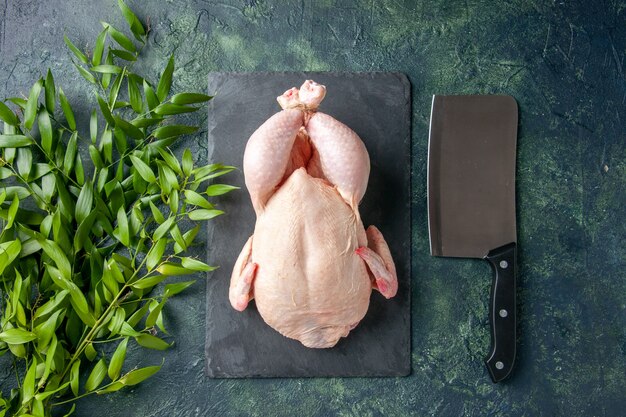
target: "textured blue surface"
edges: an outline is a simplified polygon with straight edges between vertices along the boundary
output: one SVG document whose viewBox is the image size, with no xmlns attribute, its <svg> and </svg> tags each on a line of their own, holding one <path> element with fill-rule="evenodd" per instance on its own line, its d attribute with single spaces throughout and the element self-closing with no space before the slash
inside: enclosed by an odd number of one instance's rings
<svg viewBox="0 0 626 417">
<path fill-rule="evenodd" d="M 169 352 L 156 354 L 135 350 L 128 363 L 153 364 L 167 356 L 162 372 L 145 384 L 118 394 L 86 399 L 79 404 L 78 416 L 144 416 L 283 415 L 330 416 L 435 415 L 450 416 L 521 415 L 616 416 L 626 408 L 626 252 L 624 248 L 626 205 L 625 99 L 626 5 L 624 1 L 439 1 L 231 1 L 182 0 L 129 2 L 143 19 L 150 18 L 152 31 L 140 72 L 155 78 L 171 52 L 176 52 L 175 90 L 205 90 L 207 71 L 296 70 L 403 71 L 413 85 L 413 213 L 412 376 L 405 378 L 341 379 L 208 380 L 203 375 L 204 285 L 199 285 L 169 306 L 165 321 L 177 343 Z M 426 154 L 431 95 L 435 93 L 502 93 L 514 95 L 520 107 L 517 185 L 520 279 L 520 328 L 518 368 L 510 382 L 492 386 L 481 361 L 488 348 L 487 307 L 490 273 L 486 263 L 429 257 L 426 212 Z M 34 80 L 50 66 L 72 101 L 92 102 L 92 93 L 71 68 L 62 40 L 63 32 L 82 46 L 95 41 L 101 19 L 123 26 L 115 1 L 7 0 L 0 3 L 0 97 L 26 93 Z M 187 143 L 201 160 L 206 153 L 201 144 L 206 131 Z M 3 387 L 12 377 L 5 365 L 0 372 Z M 87 110 L 77 113 L 83 124 L 87 124 Z M 206 119 L 199 115 L 195 121 L 204 127 Z"/>
</svg>

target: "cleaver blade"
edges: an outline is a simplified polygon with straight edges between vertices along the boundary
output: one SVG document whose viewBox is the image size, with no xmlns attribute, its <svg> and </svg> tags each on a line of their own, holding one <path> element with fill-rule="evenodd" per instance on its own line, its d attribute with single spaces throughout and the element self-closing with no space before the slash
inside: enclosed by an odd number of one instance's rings
<svg viewBox="0 0 626 417">
<path fill-rule="evenodd" d="M 515 298 L 516 258 L 515 170 L 518 115 L 517 105 L 513 97 L 501 95 L 466 95 L 450 96 L 434 95 L 432 105 L 428 157 L 428 212 L 431 256 L 478 258 L 488 260 L 494 272 L 490 301 L 491 350 L 484 360 L 493 382 L 498 382 L 508 377 L 513 369 L 516 351 L 516 303 Z"/>
</svg>

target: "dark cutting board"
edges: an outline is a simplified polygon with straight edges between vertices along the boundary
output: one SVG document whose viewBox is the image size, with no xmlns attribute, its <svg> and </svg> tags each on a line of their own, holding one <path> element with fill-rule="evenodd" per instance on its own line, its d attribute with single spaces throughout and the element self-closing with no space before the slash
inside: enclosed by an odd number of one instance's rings
<svg viewBox="0 0 626 417">
<path fill-rule="evenodd" d="M 276 97 L 292 86 L 299 87 L 305 79 L 312 79 L 327 86 L 327 95 L 319 109 L 352 128 L 363 140 L 370 154 L 371 170 L 369 185 L 360 209 L 364 225 L 374 224 L 379 227 L 388 242 L 397 267 L 399 289 L 396 298 L 387 301 L 377 292 L 373 292 L 368 313 L 355 330 L 331 349 L 309 349 L 294 340 L 284 337 L 263 322 L 253 301 L 242 314 L 231 308 L 228 298 L 229 281 L 233 265 L 245 242 L 254 231 L 255 217 L 244 183 L 243 173 L 239 171 L 229 174 L 228 181 L 242 188 L 219 201 L 227 214 L 210 223 L 208 234 L 209 262 L 219 264 L 221 268 L 210 274 L 207 283 L 206 339 L 206 372 L 209 377 L 330 377 L 353 376 L 402 376 L 410 374 L 410 239 L 410 84 L 404 75 L 397 73 L 210 73 L 208 91 L 216 97 L 210 102 L 208 121 L 208 143 L 209 161 L 227 163 L 241 167 L 247 139 L 262 123 L 279 110 Z"/>
</svg>

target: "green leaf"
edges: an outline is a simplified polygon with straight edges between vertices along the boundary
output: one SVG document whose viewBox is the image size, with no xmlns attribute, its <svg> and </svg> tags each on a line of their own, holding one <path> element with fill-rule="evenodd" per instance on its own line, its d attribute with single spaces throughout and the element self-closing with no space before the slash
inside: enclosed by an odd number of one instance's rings
<svg viewBox="0 0 626 417">
<path fill-rule="evenodd" d="M 173 189 L 178 189 L 180 186 L 177 178 L 173 170 L 166 165 L 157 160 L 157 164 L 159 173 L 159 183 L 164 194 L 170 194 Z"/>
<path fill-rule="evenodd" d="M 186 202 L 188 204 L 194 205 L 210 210 L 215 207 L 209 202 L 201 195 L 194 191 L 188 189 L 184 191 Z"/>
<path fill-rule="evenodd" d="M 167 165 L 177 174 L 182 174 L 181 166 L 180 165 L 178 161 L 172 154 L 172 153 L 166 150 L 159 148 L 157 150 Z"/>
<path fill-rule="evenodd" d="M 81 363 L 80 359 L 77 359 L 72 365 L 70 373 L 70 386 L 72 393 L 76 396 L 78 396 L 79 392 L 79 379 L 80 363 Z"/>
<path fill-rule="evenodd" d="M 169 230 L 173 225 L 175 220 L 175 217 L 170 217 L 157 227 L 153 234 L 153 240 L 157 240 L 164 236 Z"/>
<path fill-rule="evenodd" d="M 128 336 L 119 343 L 111 358 L 108 369 L 108 375 L 111 380 L 114 381 L 119 377 L 126 355 L 128 340 Z"/>
<path fill-rule="evenodd" d="M 85 179 L 84 174 L 84 170 L 81 156 L 77 152 L 75 164 L 75 169 L 74 169 L 77 182 L 80 185 L 84 184 Z"/>
<path fill-rule="evenodd" d="M 105 119 L 111 126 L 115 126 L 115 121 L 108 106 L 108 105 L 100 95 L 96 93 L 97 99 L 101 112 Z"/>
<path fill-rule="evenodd" d="M 98 353 L 95 349 L 93 345 L 93 343 L 88 343 L 84 351 L 85 356 L 90 362 L 94 360 L 97 357 Z"/>
<path fill-rule="evenodd" d="M 102 86 L 105 90 L 109 87 L 111 81 L 112 75 L 113 74 L 103 74 L 101 78 L 101 82 Z M 104 63 L 108 65 L 112 65 L 114 64 L 113 55 L 109 47 L 109 49 L 106 54 L 106 57 Z"/>
<path fill-rule="evenodd" d="M 191 152 L 190 149 L 186 148 L 183 153 L 182 162 L 182 169 L 185 175 L 185 176 L 189 177 L 190 176 L 193 169 L 193 157 Z"/>
<path fill-rule="evenodd" d="M 175 223 L 170 231 L 170 233 L 177 245 L 181 247 L 183 251 L 184 250 L 187 250 L 187 246 L 182 235 L 178 226 Z"/>
<path fill-rule="evenodd" d="M 146 181 L 150 183 L 156 183 L 156 178 L 153 172 L 150 168 L 145 162 L 138 158 L 130 154 L 131 161 L 136 170 L 142 178 Z"/>
<path fill-rule="evenodd" d="M 17 165 L 18 171 L 22 177 L 28 180 L 30 176 L 30 172 L 32 168 L 32 154 L 31 149 L 27 147 L 17 148 Z"/>
<path fill-rule="evenodd" d="M 26 107 L 24 111 L 24 125 L 27 129 L 31 129 L 37 116 L 38 102 L 42 87 L 43 83 L 43 79 L 39 79 L 32 87 L 30 91 L 29 96 Z"/>
<path fill-rule="evenodd" d="M 98 130 L 98 119 L 96 110 L 95 109 L 91 112 L 90 121 L 90 137 L 92 144 L 95 144 L 97 140 Z"/>
<path fill-rule="evenodd" d="M 14 222 L 19 206 L 19 197 L 15 196 L 8 210 L 8 220 L 5 229 L 10 229 L 12 226 Z"/>
<path fill-rule="evenodd" d="M 198 209 L 187 213 L 190 220 L 198 221 L 201 220 L 209 220 L 220 215 L 224 214 L 224 212 L 220 210 L 216 210 L 212 209 L 213 210 L 203 209 Z"/>
<path fill-rule="evenodd" d="M 184 233 L 183 236 L 186 246 L 189 247 L 193 242 L 200 229 L 200 225 L 196 225 L 196 226 Z M 175 253 L 179 253 L 183 250 L 182 247 L 175 243 L 174 248 Z"/>
<path fill-rule="evenodd" d="M 92 63 L 95 66 L 99 66 L 102 61 L 102 56 L 107 33 L 107 28 L 104 28 L 98 36 L 95 44 L 93 52 Z"/>
<path fill-rule="evenodd" d="M 175 125 L 168 125 L 155 129 L 151 134 L 158 139 L 165 139 L 171 137 L 195 133 L 199 128 L 195 126 Z"/>
<path fill-rule="evenodd" d="M 171 276 L 186 275 L 191 274 L 195 271 L 170 262 L 160 264 L 160 266 L 155 270 L 165 276 Z"/>
<path fill-rule="evenodd" d="M 165 250 L 167 242 L 167 239 L 163 238 L 159 238 L 152 246 L 146 257 L 146 267 L 149 272 L 160 262 Z"/>
<path fill-rule="evenodd" d="M 172 346 L 163 340 L 155 336 L 149 334 L 143 333 L 135 338 L 138 344 L 142 346 L 150 349 L 159 350 L 165 350 Z M 120 381 L 126 381 L 125 376 L 120 379 Z"/>
<path fill-rule="evenodd" d="M 25 199 L 32 194 L 26 188 L 19 186 L 10 186 L 8 187 L 0 187 L 0 192 L 4 192 L 7 200 L 12 200 L 16 195 L 21 200 Z"/>
<path fill-rule="evenodd" d="M 38 116 L 38 122 L 41 138 L 41 143 L 42 147 L 47 154 L 50 155 L 52 154 L 52 143 L 53 135 L 51 121 L 48 113 L 43 107 Z"/>
<path fill-rule="evenodd" d="M 64 157 L 63 168 L 67 176 L 72 172 L 76 158 L 78 146 L 77 144 L 78 132 L 73 132 L 68 141 Z"/>
<path fill-rule="evenodd" d="M 160 370 L 162 365 L 158 366 L 151 366 L 132 370 L 120 378 L 120 382 L 127 386 L 132 386 L 140 383 L 147 379 L 153 375 Z"/>
<path fill-rule="evenodd" d="M 122 68 L 118 66 L 114 65 L 102 64 L 104 65 L 98 65 L 91 67 L 91 71 L 99 73 L 108 74 L 118 74 L 122 72 Z"/>
<path fill-rule="evenodd" d="M 65 34 L 64 36 L 64 40 L 67 46 L 82 63 L 87 64 L 88 60 L 84 53 L 81 52 L 70 40 Z"/>
<path fill-rule="evenodd" d="M 138 114 L 142 114 L 144 105 L 141 94 L 138 87 L 136 83 L 132 78 L 128 78 L 127 83 L 129 98 L 132 107 L 134 111 Z"/>
<path fill-rule="evenodd" d="M 13 126 L 18 126 L 19 124 L 19 120 L 13 111 L 1 101 L 0 102 L 0 120 L 2 120 L 6 123 Z"/>
<path fill-rule="evenodd" d="M 157 304 L 154 300 L 153 303 L 157 305 L 155 305 L 150 313 L 146 319 L 145 323 L 146 327 L 153 327 L 156 323 L 158 318 L 161 314 L 161 312 L 167 300 L 167 297 L 163 297 L 162 301 L 158 303 Z"/>
<path fill-rule="evenodd" d="M 113 154 L 112 155 L 113 148 L 112 150 L 113 145 L 112 136 L 113 136 L 112 131 L 107 127 L 103 132 L 101 138 L 100 144 L 100 148 L 104 157 L 105 162 L 111 163 Z"/>
<path fill-rule="evenodd" d="M 153 287 L 168 277 L 165 275 L 154 275 L 156 276 L 152 276 L 136 281 L 135 283 L 131 284 L 132 287 L 136 289 L 144 289 L 151 288 Z"/>
<path fill-rule="evenodd" d="M 127 61 L 132 61 L 130 62 L 136 61 L 136 57 L 133 53 L 123 50 L 115 49 L 111 49 L 110 52 L 117 57 Z"/>
<path fill-rule="evenodd" d="M 54 113 L 56 101 L 56 90 L 54 80 L 52 73 L 50 69 L 48 70 L 45 82 L 45 104 L 47 109 L 49 113 Z"/>
<path fill-rule="evenodd" d="M 0 333 L 0 341 L 11 344 L 20 344 L 27 343 L 38 338 L 36 334 L 20 328 L 12 328 L 4 331 Z"/>
<path fill-rule="evenodd" d="M 114 116 L 116 126 L 123 130 L 127 134 L 135 139 L 141 140 L 144 136 L 143 132 L 139 129 L 127 121 L 123 119 L 118 116 Z"/>
<path fill-rule="evenodd" d="M 182 105 L 187 104 L 191 104 L 205 102 L 210 100 L 214 97 L 206 95 L 197 93 L 181 93 L 173 95 L 170 101 L 175 104 L 179 104 Z"/>
<path fill-rule="evenodd" d="M 83 78 L 92 84 L 97 85 L 97 81 L 95 77 L 88 71 L 79 65 L 76 64 L 74 65 L 79 72 Z"/>
<path fill-rule="evenodd" d="M 159 115 L 174 115 L 184 113 L 193 112 L 198 110 L 198 108 L 167 103 L 162 103 L 152 110 Z"/>
<path fill-rule="evenodd" d="M 69 102 L 62 89 L 59 86 L 59 98 L 61 106 L 69 127 L 72 131 L 76 129 L 76 124 L 74 114 Z"/>
<path fill-rule="evenodd" d="M 115 392 L 125 387 L 125 385 L 121 382 L 119 380 L 108 385 L 101 389 L 96 391 L 96 394 L 103 394 Z"/>
<path fill-rule="evenodd" d="M 35 390 L 35 384 L 37 369 L 37 361 L 35 356 L 32 356 L 32 361 L 30 366 L 24 377 L 22 388 L 22 405 L 26 404 L 33 398 Z"/>
<path fill-rule="evenodd" d="M 93 145 L 89 145 L 89 152 L 91 159 L 94 164 L 96 168 L 101 169 L 104 165 L 100 153 L 97 148 Z"/>
<path fill-rule="evenodd" d="M 132 32 L 138 41 L 143 42 L 142 37 L 146 35 L 145 30 L 141 22 L 128 6 L 125 4 L 123 0 L 118 0 L 118 5 L 122 12 L 125 18 L 128 23 Z"/>
<path fill-rule="evenodd" d="M 104 358 L 97 362 L 87 380 L 85 384 L 85 390 L 88 392 L 94 391 L 101 383 L 106 375 L 107 371 L 107 367 Z"/>
<path fill-rule="evenodd" d="M 41 246 L 45 254 L 49 256 L 56 265 L 62 279 L 71 282 L 71 265 L 68 259 L 58 243 L 50 240 L 39 238 L 37 240 Z M 69 289 L 62 285 L 61 288 Z"/>
<path fill-rule="evenodd" d="M 217 196 L 225 194 L 231 191 L 239 189 L 239 187 L 229 185 L 225 184 L 214 184 L 207 187 L 206 194 L 209 196 Z"/>
<path fill-rule="evenodd" d="M 158 98 L 160 102 L 163 102 L 167 97 L 171 88 L 173 72 L 174 72 L 174 55 L 172 54 L 161 76 L 158 84 L 156 93 Z"/>
<path fill-rule="evenodd" d="M 108 27 L 111 37 L 121 46 L 125 49 L 130 52 L 136 52 L 136 48 L 132 41 L 128 37 L 118 30 L 109 24 L 105 22 L 101 22 L 102 26 L 106 28 Z"/>
<path fill-rule="evenodd" d="M 79 224 L 85 220 L 92 211 L 93 199 L 93 187 L 90 181 L 87 181 L 82 187 L 77 200 L 75 210 L 75 216 L 76 220 Z"/>
<path fill-rule="evenodd" d="M 206 272 L 215 270 L 218 267 L 210 266 L 196 259 L 191 258 L 187 257 L 182 257 L 181 262 L 182 266 L 188 269 L 195 271 L 199 271 Z"/>
<path fill-rule="evenodd" d="M 162 213 L 160 211 L 152 201 L 149 201 L 149 205 L 154 218 L 158 224 L 162 224 L 165 220 Z"/>
<path fill-rule="evenodd" d="M 121 74 L 117 75 L 116 79 L 111 87 L 110 91 L 109 92 L 109 103 L 112 104 L 116 102 L 121 86 L 122 82 L 125 78 L 125 71 Z"/>
<path fill-rule="evenodd" d="M 153 89 L 144 79 L 143 83 L 144 95 L 145 95 L 148 106 L 151 111 L 160 104 L 160 102 Z"/>
<path fill-rule="evenodd" d="M 124 246 L 129 247 L 130 245 L 130 235 L 128 221 L 124 208 L 125 207 L 120 207 L 117 213 L 118 236 L 116 236 L 118 239 Z"/>
<path fill-rule="evenodd" d="M 196 282 L 197 281 L 194 280 L 190 281 L 181 282 L 166 284 L 165 287 L 164 292 L 164 296 L 169 297 L 173 296 L 181 292 Z"/>
</svg>

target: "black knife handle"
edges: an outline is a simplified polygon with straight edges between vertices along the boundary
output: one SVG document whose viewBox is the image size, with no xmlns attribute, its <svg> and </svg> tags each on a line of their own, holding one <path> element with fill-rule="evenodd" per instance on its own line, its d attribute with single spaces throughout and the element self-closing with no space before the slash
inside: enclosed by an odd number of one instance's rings
<svg viewBox="0 0 626 417">
<path fill-rule="evenodd" d="M 491 350 L 490 354 L 486 357 L 485 362 L 494 383 L 499 382 L 508 377 L 513 369 L 516 353 L 516 243 L 513 242 L 490 251 L 485 258 L 491 265 L 494 273 L 490 301 L 490 306 Z"/>
</svg>

